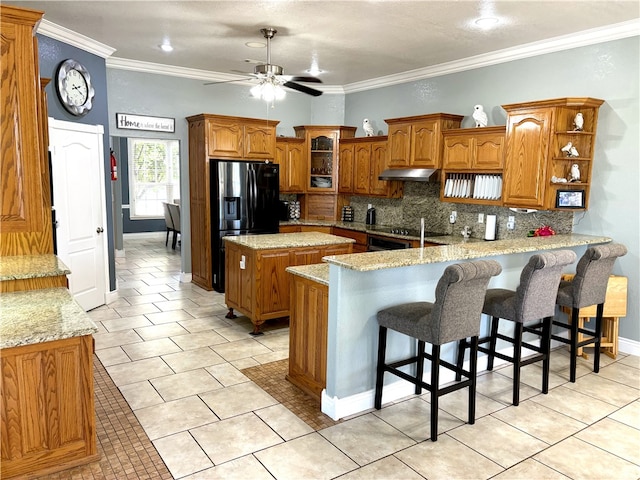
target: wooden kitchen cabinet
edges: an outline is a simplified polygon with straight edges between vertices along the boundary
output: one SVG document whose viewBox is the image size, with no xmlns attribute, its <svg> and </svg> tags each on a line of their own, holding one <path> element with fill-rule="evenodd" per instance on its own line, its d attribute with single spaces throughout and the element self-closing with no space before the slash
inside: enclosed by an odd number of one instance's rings
<svg viewBox="0 0 640 480">
<path fill-rule="evenodd" d="M 307 175 L 306 166 L 306 147 L 304 138 L 290 137 L 278 137 L 276 140 L 276 150 L 275 163 L 279 164 L 280 168 L 280 193 L 305 193 L 305 188 Z"/>
<path fill-rule="evenodd" d="M 0 379 L 2 387 L 2 444 L 0 468 L 0 477 L 5 478 L 17 476 L 24 478 L 42 475 L 98 460 L 96 441 L 93 378 L 93 339 L 90 334 L 66 339 L 2 349 Z"/>
<path fill-rule="evenodd" d="M 556 207 L 556 198 L 558 190 L 584 191 L 584 209 L 588 208 L 598 111 L 604 100 L 586 97 L 571 97 L 507 105 L 502 105 L 507 113 L 507 124 L 504 175 L 503 200 L 504 206 L 550 210 L 562 210 L 562 207 Z M 580 167 L 581 177 L 580 182 L 570 183 L 553 183 L 552 177 L 568 178 L 570 169 L 575 162 Z M 570 141 L 578 149 L 579 157 L 567 157 L 560 149 Z M 578 112 L 583 113 L 584 121 L 583 131 L 575 131 L 573 121 Z"/>
<path fill-rule="evenodd" d="M 504 160 L 505 126 L 447 130 L 443 132 L 443 140 L 444 144 L 441 177 L 441 188 L 440 197 L 441 201 L 492 205 L 501 205 L 502 201 L 500 185 L 502 181 L 502 175 Z M 449 182 L 465 181 L 471 187 L 462 193 L 454 193 L 449 187 Z"/>
<path fill-rule="evenodd" d="M 367 233 L 349 229 L 337 227 L 333 227 L 332 233 L 338 236 L 355 239 L 355 243 L 353 245 L 353 253 L 359 253 L 366 252 L 368 247 L 367 242 Z"/>
<path fill-rule="evenodd" d="M 387 148 L 387 136 L 377 136 L 375 137 L 365 137 L 346 139 L 341 142 L 341 151 L 345 158 L 341 157 L 340 162 L 340 181 L 351 187 L 349 188 L 339 183 L 339 192 L 352 194 L 390 198 L 400 198 L 403 193 L 403 182 L 379 180 L 380 173 L 387 168 L 388 163 Z M 346 172 L 341 172 L 344 165 Z M 349 172 L 351 176 L 348 178 Z"/>
<path fill-rule="evenodd" d="M 2 145 L 2 160 L 0 164 L 0 177 L 2 181 L 2 201 L 0 205 L 0 255 L 53 254 L 53 234 L 48 160 L 46 140 L 46 104 L 39 76 L 37 39 L 34 31 L 44 12 L 0 5 L 0 29 L 2 33 L 1 94 L 3 101 L 0 122 Z"/>
<path fill-rule="evenodd" d="M 443 147 L 442 132 L 448 129 L 459 128 L 464 116 L 444 113 L 432 114 L 384 120 L 388 125 L 388 168 L 424 168 L 435 169 L 440 168 Z"/>
<path fill-rule="evenodd" d="M 257 249 L 231 241 L 226 242 L 225 255 L 225 302 L 230 309 L 238 309 L 247 315 L 254 324 L 254 332 L 258 333 L 262 324 L 267 320 L 289 316 L 290 295 L 289 274 L 285 271 L 287 267 L 320 263 L 323 256 L 352 253 L 351 243 L 344 243 L 343 239 L 335 239 L 342 241 L 330 244 L 279 248 Z"/>
<path fill-rule="evenodd" d="M 278 121 L 204 114 L 187 117 L 189 128 L 189 164 L 191 247 L 192 282 L 207 290 L 213 290 L 211 208 L 210 160 L 230 158 L 253 160 L 258 159 L 271 160 L 275 159 L 276 145 L 275 129 Z"/>
<path fill-rule="evenodd" d="M 204 114 L 193 117 L 188 117 L 187 120 L 198 118 L 204 119 L 206 126 L 206 141 L 209 158 L 264 159 L 274 159 L 275 153 L 276 126 L 278 122 L 257 119 Z"/>
<path fill-rule="evenodd" d="M 351 138 L 355 135 L 356 127 L 340 126 L 295 126 L 296 136 L 306 140 L 307 152 L 307 175 L 306 191 L 310 193 L 336 193 L 339 167 L 339 149 L 340 139 Z"/>
</svg>

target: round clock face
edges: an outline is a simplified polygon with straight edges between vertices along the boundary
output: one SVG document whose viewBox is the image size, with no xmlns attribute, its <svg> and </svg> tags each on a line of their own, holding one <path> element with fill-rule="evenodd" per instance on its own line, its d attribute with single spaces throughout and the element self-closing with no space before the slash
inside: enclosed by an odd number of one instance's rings
<svg viewBox="0 0 640 480">
<path fill-rule="evenodd" d="M 94 96 L 94 90 L 91 84 L 90 74 L 83 65 L 72 59 L 68 59 L 60 64 L 57 75 L 56 90 L 61 101 L 66 110 L 74 115 L 79 116 L 84 115 L 90 111 L 92 107 L 92 100 Z"/>
</svg>

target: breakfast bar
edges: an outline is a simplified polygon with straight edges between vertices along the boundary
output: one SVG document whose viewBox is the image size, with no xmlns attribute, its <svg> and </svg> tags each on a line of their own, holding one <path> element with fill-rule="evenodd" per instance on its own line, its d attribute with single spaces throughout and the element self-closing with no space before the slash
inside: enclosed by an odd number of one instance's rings
<svg viewBox="0 0 640 480">
<path fill-rule="evenodd" d="M 502 264 L 503 272 L 490 283 L 490 288 L 516 288 L 523 265 L 531 255 L 541 251 L 560 249 L 572 249 L 580 257 L 589 245 L 611 242 L 610 237 L 570 234 L 552 236 L 502 240 L 490 242 L 463 242 L 444 246 L 332 256 L 323 259 L 329 264 L 326 369 L 326 386 L 322 394 L 322 411 L 335 420 L 369 409 L 373 406 L 378 332 L 376 314 L 380 309 L 404 302 L 431 300 L 437 282 L 445 268 L 450 264 L 474 259 L 491 258 Z M 407 337 L 390 332 L 387 345 L 388 359 L 392 361 L 406 356 L 407 352 L 415 348 Z M 384 386 L 383 403 L 410 395 L 414 388 L 406 382 L 397 381 Z M 443 357 L 453 361 L 455 354 L 455 344 L 443 347 Z M 311 276 L 311 271 L 293 267 L 288 269 L 291 274 Z M 479 359 L 480 370 L 487 363 L 484 356 Z M 482 329 L 486 334 L 487 324 L 483 322 Z M 442 378 L 446 383 L 454 379 Z"/>
</svg>

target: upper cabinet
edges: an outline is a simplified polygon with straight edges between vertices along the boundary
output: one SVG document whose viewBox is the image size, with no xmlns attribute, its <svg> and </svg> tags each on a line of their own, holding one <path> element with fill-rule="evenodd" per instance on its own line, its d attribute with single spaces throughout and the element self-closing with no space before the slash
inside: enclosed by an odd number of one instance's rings
<svg viewBox="0 0 640 480">
<path fill-rule="evenodd" d="M 278 121 L 216 115 L 202 114 L 186 118 L 188 121 L 203 120 L 206 125 L 206 146 L 208 158 L 261 159 L 274 159 L 276 146 L 276 128 Z"/>
<path fill-rule="evenodd" d="M 51 217 L 51 200 L 48 161 L 46 139 L 46 106 L 39 77 L 37 41 L 35 35 L 35 27 L 43 16 L 43 12 L 0 5 L 0 30 L 2 34 L 1 86 L 2 108 L 0 115 L 2 145 L 1 149 L 0 176 L 2 180 L 2 200 L 0 204 L 0 255 L 53 254 L 53 231 Z"/>
<path fill-rule="evenodd" d="M 340 164 L 339 193 L 394 198 L 402 197 L 403 189 L 402 182 L 379 180 L 379 176 L 382 171 L 388 168 L 387 141 L 387 136 L 378 136 L 374 137 L 362 137 L 343 140 L 340 145 Z"/>
<path fill-rule="evenodd" d="M 336 126 L 295 126 L 296 137 L 305 138 L 307 149 L 307 182 L 305 188 L 307 193 L 337 193 L 339 145 L 341 138 L 351 138 L 355 135 L 356 127 Z"/>
<path fill-rule="evenodd" d="M 446 130 L 443 134 L 444 145 L 441 178 L 441 200 L 451 202 L 478 203 L 483 204 L 500 205 L 502 200 L 502 172 L 504 160 L 505 126 Z"/>
<path fill-rule="evenodd" d="M 276 140 L 276 152 L 275 163 L 279 164 L 280 168 L 280 193 L 304 193 L 306 181 L 306 147 L 304 138 L 290 137 L 278 137 Z"/>
<path fill-rule="evenodd" d="M 384 120 L 388 125 L 388 168 L 429 168 L 436 169 L 441 167 L 442 147 L 443 149 L 442 132 L 448 129 L 459 128 L 464 116 L 442 113 Z"/>
<path fill-rule="evenodd" d="M 564 98 L 506 105 L 502 105 L 507 113 L 507 121 L 503 197 L 503 206 L 553 210 L 588 208 L 598 111 L 604 100 L 585 98 Z M 579 179 L 575 179 L 575 173 L 579 173 Z M 560 191 L 569 192 L 561 195 Z"/>
</svg>

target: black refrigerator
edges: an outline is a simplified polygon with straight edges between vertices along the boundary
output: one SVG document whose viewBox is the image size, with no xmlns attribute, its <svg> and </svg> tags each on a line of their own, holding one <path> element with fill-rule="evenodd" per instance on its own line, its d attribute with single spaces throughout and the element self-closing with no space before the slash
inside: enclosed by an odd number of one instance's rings
<svg viewBox="0 0 640 480">
<path fill-rule="evenodd" d="M 279 166 L 272 163 L 249 161 L 230 161 L 213 159 L 210 165 L 211 204 L 213 289 L 219 292 L 224 292 L 225 276 L 225 247 L 222 237 L 234 235 L 278 233 L 279 225 Z"/>
</svg>

